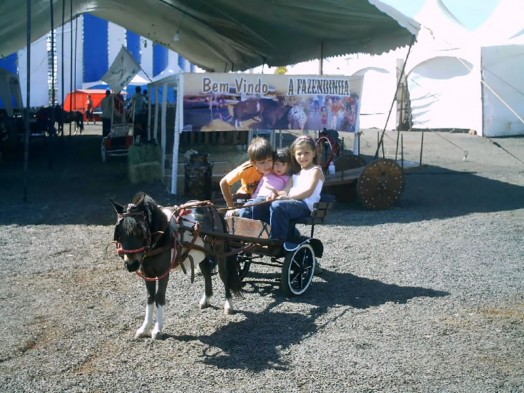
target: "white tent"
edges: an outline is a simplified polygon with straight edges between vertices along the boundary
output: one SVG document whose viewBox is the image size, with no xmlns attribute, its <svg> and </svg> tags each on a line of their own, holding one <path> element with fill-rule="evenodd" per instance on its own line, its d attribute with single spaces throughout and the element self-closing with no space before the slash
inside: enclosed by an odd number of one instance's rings
<svg viewBox="0 0 524 393">
<path fill-rule="evenodd" d="M 483 26 L 474 31 L 469 31 L 460 24 L 446 8 L 440 0 L 429 0 L 416 18 L 424 26 L 413 49 L 413 55 L 408 60 L 406 71 L 410 100 L 413 128 L 426 128 L 437 129 L 442 128 L 475 129 L 479 135 L 494 137 L 499 136 L 524 135 L 524 78 L 521 72 L 524 56 L 524 45 L 509 45 L 513 42 L 517 43 L 522 33 L 522 23 L 514 16 L 519 14 L 517 0 L 501 0 L 497 8 Z"/>
<path fill-rule="evenodd" d="M 414 18 L 423 26 L 407 60 L 405 70 L 413 128 L 426 129 L 473 129 L 480 135 L 492 137 L 524 135 L 524 75 L 521 71 L 524 60 L 524 32 L 518 0 L 500 0 L 498 6 L 483 25 L 473 31 L 466 29 L 445 6 L 441 0 L 427 0 L 424 6 Z M 398 59 L 406 59 L 407 48 L 379 56 L 369 56 L 350 61 L 341 71 L 349 74 L 366 73 L 362 97 L 361 128 L 385 127 L 385 117 L 389 110 L 394 93 L 390 91 L 395 84 L 401 65 L 394 63 Z M 397 122 L 394 110 L 386 127 L 391 130 Z M 365 103 L 373 105 L 372 109 L 364 108 Z M 378 69 L 381 75 L 376 75 Z"/>
<path fill-rule="evenodd" d="M 148 76 L 143 75 L 142 77 L 140 73 L 136 75 L 129 81 L 128 85 L 133 85 L 142 86 L 147 85 L 150 81 L 151 80 L 145 78 Z M 82 83 L 82 89 L 101 88 L 106 88 L 108 87 L 107 83 L 101 80 L 99 81 L 84 83 Z"/>
</svg>

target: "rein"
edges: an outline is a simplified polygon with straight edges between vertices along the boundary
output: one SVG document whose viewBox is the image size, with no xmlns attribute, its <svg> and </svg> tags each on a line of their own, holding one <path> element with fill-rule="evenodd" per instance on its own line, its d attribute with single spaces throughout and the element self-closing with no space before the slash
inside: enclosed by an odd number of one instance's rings
<svg viewBox="0 0 524 393">
<path fill-rule="evenodd" d="M 243 208 L 252 207 L 270 203 L 274 201 L 272 200 L 266 200 L 255 203 L 247 204 L 246 204 L 239 207 L 237 206 L 221 208 L 217 208 L 216 210 L 222 213 L 225 212 L 232 210 L 235 210 Z"/>
<path fill-rule="evenodd" d="M 185 266 L 182 262 L 188 258 L 191 266 L 191 283 L 194 279 L 194 262 L 190 253 L 193 249 L 200 251 L 207 255 L 211 253 L 217 258 L 230 256 L 238 252 L 238 250 L 234 250 L 227 252 L 219 251 L 221 239 L 218 240 L 207 234 L 202 238 L 205 245 L 211 249 L 196 244 L 197 239 L 202 235 L 200 222 L 191 222 L 192 226 L 185 226 L 183 222 L 186 215 L 190 215 L 194 208 L 202 207 L 214 208 L 216 213 L 212 214 L 213 225 L 216 229 L 216 219 L 218 212 L 225 209 L 217 209 L 212 201 L 207 200 L 205 201 L 191 201 L 179 206 L 174 206 L 169 209 L 171 215 L 163 229 L 152 234 L 148 225 L 145 212 L 141 211 L 128 211 L 117 215 L 117 225 L 127 216 L 137 217 L 137 223 L 141 226 L 145 239 L 145 246 L 135 249 L 124 249 L 118 239 L 115 239 L 118 255 L 122 257 L 126 254 L 142 254 L 140 262 L 141 267 L 146 258 L 160 254 L 164 252 L 172 250 L 171 266 L 161 275 L 157 277 L 147 277 L 143 272 L 142 268 L 136 271 L 137 275 L 146 281 L 159 281 L 168 276 L 173 269 L 179 265 L 185 274 L 187 274 Z M 171 243 L 157 248 L 157 243 L 166 232 L 171 224 L 174 217 L 178 228 L 173 232 L 173 238 Z M 192 237 L 190 241 L 184 241 L 183 238 L 185 231 L 191 231 Z M 248 206 L 254 206 L 270 202 L 271 201 L 264 201 Z M 156 237 L 156 241 L 152 242 L 152 237 Z M 248 250 L 252 245 L 249 245 L 244 249 Z M 236 208 L 226 208 L 226 210 L 231 210 Z"/>
</svg>

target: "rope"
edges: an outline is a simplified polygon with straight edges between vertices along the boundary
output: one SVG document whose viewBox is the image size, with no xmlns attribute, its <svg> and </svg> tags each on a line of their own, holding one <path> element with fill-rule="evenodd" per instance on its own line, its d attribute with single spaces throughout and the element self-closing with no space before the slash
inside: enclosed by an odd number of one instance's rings
<svg viewBox="0 0 524 393">
<path fill-rule="evenodd" d="M 492 144 L 500 148 L 505 152 L 518 161 L 523 164 L 524 164 L 524 161 L 519 158 L 512 153 L 510 152 L 505 148 L 498 143 L 494 141 L 490 138 L 487 138 Z"/>
<path fill-rule="evenodd" d="M 434 133 L 452 145 L 456 147 L 464 153 L 464 154 L 463 160 L 465 161 L 467 159 L 468 155 L 468 151 L 464 149 L 457 144 L 446 138 L 445 137 L 434 130 L 428 130 Z M 451 132 L 455 129 L 453 129 L 449 132 Z"/>
</svg>

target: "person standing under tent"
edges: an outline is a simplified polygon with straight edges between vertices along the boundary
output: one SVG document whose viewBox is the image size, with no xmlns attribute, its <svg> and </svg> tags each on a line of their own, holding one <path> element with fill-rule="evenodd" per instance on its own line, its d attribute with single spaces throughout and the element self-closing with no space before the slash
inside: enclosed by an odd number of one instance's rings
<svg viewBox="0 0 524 393">
<path fill-rule="evenodd" d="M 93 121 L 93 125 L 94 123 L 95 125 L 93 116 L 94 106 L 93 101 L 91 95 L 88 95 L 87 98 L 85 111 L 87 124 L 89 124 L 89 121 Z"/>
<path fill-rule="evenodd" d="M 113 122 L 116 123 L 124 123 L 127 121 L 125 117 L 124 108 L 124 97 L 121 93 L 117 93 L 119 94 L 114 95 L 114 100 L 113 104 L 114 110 L 114 117 Z"/>
<path fill-rule="evenodd" d="M 113 111 L 113 99 L 110 90 L 106 90 L 106 94 L 104 98 L 101 103 L 102 117 L 102 131 L 103 137 L 108 136 L 111 130 L 111 126 Z"/>
<path fill-rule="evenodd" d="M 144 141 L 147 137 L 147 125 L 146 110 L 147 112 L 146 103 L 146 98 L 143 96 L 140 85 L 135 88 L 135 94 L 133 98 L 134 121 L 135 129 L 138 125 L 140 129 L 139 134 Z"/>
</svg>

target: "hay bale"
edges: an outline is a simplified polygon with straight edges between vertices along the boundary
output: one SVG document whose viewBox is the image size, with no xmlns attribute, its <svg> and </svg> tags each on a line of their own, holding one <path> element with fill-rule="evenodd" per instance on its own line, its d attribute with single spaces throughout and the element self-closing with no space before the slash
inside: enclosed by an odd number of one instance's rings
<svg viewBox="0 0 524 393">
<path fill-rule="evenodd" d="M 131 183 L 135 184 L 143 182 L 151 182 L 158 181 L 162 179 L 161 172 L 161 166 L 160 162 L 145 162 L 140 164 L 130 165 L 128 169 L 128 176 Z"/>
<path fill-rule="evenodd" d="M 129 151 L 128 161 L 130 165 L 147 162 L 161 161 L 161 150 L 160 146 L 151 144 L 147 144 L 145 145 L 134 145 L 130 146 Z"/>
<path fill-rule="evenodd" d="M 128 163 L 128 175 L 130 182 L 134 184 L 144 182 L 152 182 L 162 180 L 161 153 L 161 148 L 157 145 L 134 145 L 129 148 Z"/>
</svg>

